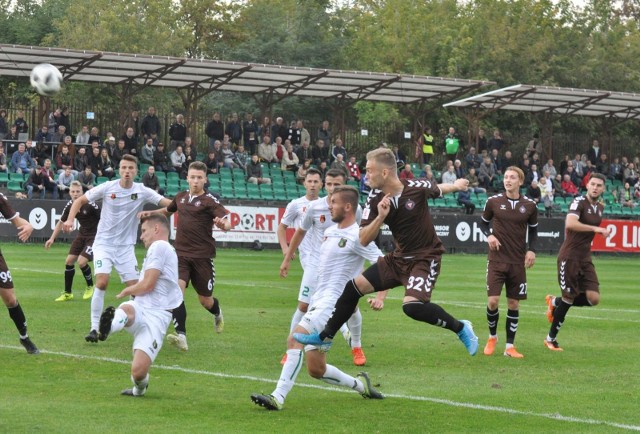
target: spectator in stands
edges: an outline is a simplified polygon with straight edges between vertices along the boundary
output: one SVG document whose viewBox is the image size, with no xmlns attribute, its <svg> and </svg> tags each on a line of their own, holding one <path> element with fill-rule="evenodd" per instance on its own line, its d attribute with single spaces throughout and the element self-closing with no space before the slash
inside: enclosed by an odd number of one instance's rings
<svg viewBox="0 0 640 434">
<path fill-rule="evenodd" d="M 60 124 L 60 118 L 61 110 L 60 108 L 56 108 L 55 110 L 48 114 L 48 128 L 50 133 L 53 133 L 57 131 L 58 127 Z"/>
<path fill-rule="evenodd" d="M 84 192 L 91 189 L 95 186 L 96 181 L 96 177 L 93 173 L 90 166 L 86 166 L 85 170 L 79 173 L 77 179 L 82 186 Z"/>
<path fill-rule="evenodd" d="M 462 190 L 457 193 L 457 200 L 458 204 L 464 206 L 465 210 L 465 214 L 470 215 L 474 213 L 476 205 L 471 201 L 471 192 L 468 190 L 462 191 Z"/>
<path fill-rule="evenodd" d="M 272 142 L 276 143 L 276 138 L 279 137 L 284 141 L 287 137 L 288 133 L 288 130 L 286 126 L 282 117 L 277 117 L 275 124 L 271 126 L 271 133 L 270 135 Z"/>
<path fill-rule="evenodd" d="M 536 151 L 530 159 L 530 163 L 531 165 L 535 164 L 539 170 L 541 169 L 543 165 L 540 158 L 540 153 L 539 155 Z"/>
<path fill-rule="evenodd" d="M 568 165 L 566 173 L 564 174 L 568 174 L 572 183 L 577 187 L 580 187 L 581 183 L 581 180 L 576 172 L 572 162 Z"/>
<path fill-rule="evenodd" d="M 325 144 L 324 140 L 318 139 L 315 146 L 312 150 L 313 163 L 317 166 L 319 166 L 321 162 L 326 162 L 324 163 L 329 164 L 329 148 Z"/>
<path fill-rule="evenodd" d="M 114 155 L 118 154 L 121 159 L 121 151 L 119 154 L 118 150 L 118 142 L 117 144 L 114 136 L 109 136 L 106 141 L 104 145 L 104 148 L 106 148 L 111 159 L 112 158 L 113 160 Z M 123 150 L 126 150 L 126 143 L 123 139 L 122 142 L 124 143 L 123 148 Z M 96 141 L 92 141 L 92 147 L 94 142 Z M 98 141 L 99 147 L 100 145 Z M 118 161 L 119 163 L 119 158 Z"/>
<path fill-rule="evenodd" d="M 455 171 L 455 167 L 452 165 L 447 168 L 447 171 L 443 172 L 442 177 L 442 183 L 445 184 L 454 184 L 457 178 Z"/>
<path fill-rule="evenodd" d="M 574 197 L 578 195 L 578 190 L 576 184 L 572 181 L 571 176 L 572 172 L 575 176 L 575 172 L 573 172 L 573 167 L 570 167 L 571 171 L 568 170 L 566 174 L 564 174 L 563 179 L 561 185 L 562 191 L 565 197 Z"/>
<path fill-rule="evenodd" d="M 75 143 L 81 145 L 87 145 L 91 142 L 89 142 L 90 136 L 88 126 L 84 125 L 81 130 L 81 131 L 76 137 Z"/>
<path fill-rule="evenodd" d="M 329 169 L 327 161 L 321 161 L 320 165 L 316 167 L 318 168 L 316 169 L 320 172 L 323 182 L 327 172 Z"/>
<path fill-rule="evenodd" d="M 153 155 L 153 164 L 157 172 L 172 172 L 173 170 L 169 156 L 165 151 L 163 143 L 158 143 Z"/>
<path fill-rule="evenodd" d="M 281 137 L 275 137 L 275 142 L 274 140 L 275 146 L 275 154 L 278 161 L 281 161 L 286 150 L 285 146 Z M 287 138 L 287 143 L 291 143 L 288 140 Z"/>
<path fill-rule="evenodd" d="M 296 173 L 298 169 L 299 163 L 299 159 L 297 155 L 293 150 L 293 145 L 287 139 L 287 145 L 281 161 L 281 168 L 283 171 L 287 170 Z"/>
<path fill-rule="evenodd" d="M 544 176 L 549 176 L 553 178 L 555 178 L 557 174 L 557 171 L 554 165 L 554 161 L 550 158 L 547 162 L 543 167 L 543 173 L 548 172 L 548 173 L 549 174 Z"/>
<path fill-rule="evenodd" d="M 359 182 L 361 178 L 361 173 L 358 166 L 355 155 L 352 155 L 347 163 L 347 168 L 349 175 L 348 180 L 353 180 Z"/>
<path fill-rule="evenodd" d="M 59 123 L 58 129 L 61 125 L 65 127 L 66 134 L 72 136 L 72 131 L 70 119 L 70 114 L 69 109 L 67 106 L 63 106 L 60 112 Z"/>
<path fill-rule="evenodd" d="M 254 154 L 252 157 L 251 163 L 247 166 L 247 181 L 254 184 L 271 184 L 271 179 L 263 176 L 263 172 L 262 167 L 259 160 L 258 155 Z"/>
<path fill-rule="evenodd" d="M 583 169 L 585 165 L 582 160 L 581 154 L 575 154 L 573 161 L 572 159 L 573 166 L 577 176 L 582 179 L 583 173 Z M 586 161 L 586 157 L 585 155 L 585 159 Z"/>
<path fill-rule="evenodd" d="M 16 118 L 14 122 L 14 127 L 15 125 L 17 134 L 26 133 L 28 133 L 28 125 L 24 119 L 24 111 L 20 110 L 18 110 L 16 114 Z"/>
<path fill-rule="evenodd" d="M 212 120 L 208 122 L 205 132 L 209 140 L 209 150 L 213 147 L 215 140 L 222 141 L 224 136 L 224 125 L 221 120 L 221 116 L 219 112 L 215 112 L 212 116 Z"/>
<path fill-rule="evenodd" d="M 479 183 L 481 187 L 487 190 L 492 187 L 496 175 L 494 166 L 491 160 L 488 156 L 483 159 L 483 163 L 480 167 L 478 174 Z"/>
<path fill-rule="evenodd" d="M 638 181 L 638 173 L 635 167 L 634 163 L 628 163 L 627 167 L 624 170 L 623 174 L 623 178 L 625 182 L 630 184 L 631 185 L 635 185 Z"/>
<path fill-rule="evenodd" d="M 405 154 L 401 151 L 397 145 L 394 145 L 392 149 L 393 152 L 396 158 L 396 163 L 397 161 L 398 168 L 402 168 L 407 161 L 408 163 L 408 160 Z"/>
<path fill-rule="evenodd" d="M 475 147 L 470 147 L 468 153 L 465 157 L 466 167 L 467 165 L 467 170 L 468 170 L 473 167 L 473 168 L 478 169 L 482 163 L 482 158 L 477 154 L 476 149 Z"/>
<path fill-rule="evenodd" d="M 184 122 L 184 117 L 181 113 L 176 116 L 176 121 L 170 126 L 169 131 L 170 145 L 173 150 L 178 145 L 184 146 L 185 139 L 187 136 L 187 128 Z"/>
<path fill-rule="evenodd" d="M 616 191 L 614 191 L 614 196 L 617 196 L 617 201 L 621 206 L 626 207 L 632 208 L 636 205 L 635 198 L 635 193 L 634 189 L 628 181 L 625 181 L 623 186 Z"/>
<path fill-rule="evenodd" d="M 301 146 L 305 143 L 310 144 L 311 140 L 310 134 L 306 128 L 305 129 L 304 124 L 302 120 L 298 120 L 296 124 L 296 128 L 299 133 L 300 137 L 300 146 Z M 300 158 L 300 161 L 304 161 L 306 159 Z"/>
<path fill-rule="evenodd" d="M 467 172 L 466 171 L 462 165 L 461 160 L 457 159 L 454 162 L 454 170 L 457 179 L 466 177 Z"/>
<path fill-rule="evenodd" d="M 69 192 L 71 182 L 72 182 L 76 179 L 71 172 L 71 168 L 66 168 L 64 172 L 58 176 L 57 185 L 60 198 L 65 199 L 65 194 Z"/>
<path fill-rule="evenodd" d="M 399 177 L 401 180 L 404 179 L 410 180 L 415 178 L 410 164 L 405 164 L 403 168 L 400 172 L 400 176 Z"/>
<path fill-rule="evenodd" d="M 48 141 L 54 143 L 62 143 L 67 135 L 66 132 L 66 127 L 60 125 L 56 130 L 52 132 L 49 128 L 49 132 L 47 140 Z"/>
<path fill-rule="evenodd" d="M 331 144 L 332 134 L 330 129 L 329 126 L 329 121 L 325 120 L 324 120 L 321 125 L 321 126 L 318 131 L 317 138 L 323 142 L 325 147 L 330 150 Z"/>
<path fill-rule="evenodd" d="M 193 145 L 191 137 L 187 136 L 184 141 L 183 151 L 186 157 L 186 168 L 193 162 L 197 161 L 198 154 L 195 146 Z"/>
<path fill-rule="evenodd" d="M 125 144 L 125 149 L 127 149 L 131 155 L 137 156 L 138 154 L 137 150 L 138 142 L 138 138 L 136 137 L 134 129 L 131 127 L 129 127 L 121 138 Z M 156 147 L 156 142 L 152 140 L 153 146 Z M 115 144 L 115 139 L 114 142 Z"/>
<path fill-rule="evenodd" d="M 529 159 L 533 159 L 532 158 L 535 153 L 542 154 L 542 144 L 537 133 L 535 133 L 532 138 L 528 143 L 526 150 L 527 155 Z"/>
<path fill-rule="evenodd" d="M 486 193 L 486 189 L 481 187 L 480 188 L 478 176 L 476 174 L 476 169 L 472 167 L 473 168 L 470 168 L 466 178 L 469 181 L 468 188 L 471 192 L 476 194 L 481 193 Z"/>
<path fill-rule="evenodd" d="M 502 157 L 499 155 L 499 151 L 496 149 L 492 149 L 490 154 L 489 156 L 494 167 L 497 175 L 501 175 L 503 172 L 503 168 L 505 167 L 502 161 Z"/>
<path fill-rule="evenodd" d="M 99 147 L 91 147 L 91 155 L 89 155 L 89 164 L 91 167 L 93 173 L 97 176 L 103 176 L 102 172 L 101 157 L 101 151 Z M 105 151 L 106 153 L 106 148 Z"/>
<path fill-rule="evenodd" d="M 19 135 L 17 131 L 17 127 L 13 124 L 10 128 L 10 132 L 8 134 L 7 133 L 3 139 L 5 141 L 19 142 Z"/>
<path fill-rule="evenodd" d="M 617 180 L 622 180 L 623 175 L 622 168 L 620 161 L 618 157 L 615 157 L 609 167 L 608 178 L 608 179 L 612 180 L 619 179 Z"/>
<path fill-rule="evenodd" d="M 4 146 L 0 141 L 0 172 L 4 173 L 8 173 L 9 171 L 8 162 L 7 157 L 4 151 Z"/>
<path fill-rule="evenodd" d="M 48 133 L 48 128 L 47 126 L 43 126 L 35 135 L 33 139 L 36 143 L 40 143 L 45 142 L 47 141 Z"/>
<path fill-rule="evenodd" d="M 584 171 L 584 175 L 582 179 L 580 187 L 586 192 L 587 186 L 592 174 L 596 172 L 596 167 L 592 164 L 590 160 L 586 160 L 586 165 Z"/>
<path fill-rule="evenodd" d="M 66 168 L 69 167 L 74 177 L 77 177 L 78 172 L 74 168 L 74 163 L 73 159 L 70 154 L 68 145 L 63 144 L 60 149 L 56 157 L 56 165 L 58 170 L 58 174 L 63 173 Z"/>
<path fill-rule="evenodd" d="M 589 149 L 587 153 L 587 159 L 592 162 L 590 163 L 595 166 L 596 166 L 600 158 L 601 151 L 598 140 L 594 139 L 592 143 L 592 145 Z"/>
<path fill-rule="evenodd" d="M 207 174 L 218 174 L 219 165 L 219 161 L 217 159 L 215 151 L 212 148 L 208 153 L 207 157 L 205 158 L 204 163 L 207 167 Z"/>
<path fill-rule="evenodd" d="M 243 145 L 249 152 L 252 155 L 257 152 L 258 140 L 258 134 L 259 128 L 257 122 L 253 118 L 253 114 L 248 111 L 245 115 L 245 119 L 242 124 L 243 140 Z"/>
<path fill-rule="evenodd" d="M 148 113 L 143 119 L 140 126 L 141 132 L 145 141 L 150 137 L 156 139 L 161 132 L 161 125 L 156 113 L 155 107 L 148 107 Z"/>
<path fill-rule="evenodd" d="M 102 144 L 102 138 L 100 137 L 99 130 L 97 127 L 92 127 L 90 132 L 89 143 L 94 143 L 92 142 L 97 141 L 98 144 Z M 115 137 L 113 141 L 114 146 L 115 148 Z"/>
<path fill-rule="evenodd" d="M 309 144 L 311 142 L 307 141 L 303 141 L 301 146 L 295 151 L 298 156 L 299 161 L 305 162 L 304 161 L 308 159 L 314 160 L 313 159 L 312 149 Z"/>
<path fill-rule="evenodd" d="M 153 158 L 154 152 L 153 139 L 148 138 L 145 144 L 142 148 L 140 154 L 140 162 L 144 164 L 148 164 L 153 165 L 154 163 Z"/>
<path fill-rule="evenodd" d="M 560 163 L 558 170 L 558 174 L 562 175 L 566 172 L 568 165 L 568 164 L 571 160 L 568 154 L 565 154 L 562 161 Z"/>
<path fill-rule="evenodd" d="M 525 177 L 525 181 L 524 185 L 527 186 L 531 185 L 532 181 L 536 181 L 537 184 L 542 175 L 541 174 L 538 169 L 538 167 L 536 164 L 532 163 L 530 169 L 526 174 Z"/>
<path fill-rule="evenodd" d="M 331 163 L 330 168 L 331 169 L 336 169 L 341 171 L 344 175 L 345 179 L 349 179 L 349 172 L 343 156 L 342 154 L 337 154 L 337 156 L 336 160 Z"/>
<path fill-rule="evenodd" d="M 271 137 L 271 129 L 272 125 L 271 120 L 268 116 L 264 116 L 262 124 L 259 126 L 258 133 L 258 142 L 260 143 L 262 142 L 262 138 L 267 135 Z"/>
<path fill-rule="evenodd" d="M 446 159 L 453 161 L 457 158 L 458 153 L 463 150 L 463 146 L 461 138 L 457 134 L 454 127 L 450 127 L 447 135 L 444 140 L 444 154 L 446 155 Z"/>
<path fill-rule="evenodd" d="M 545 217 L 551 217 L 551 212 L 553 207 L 554 197 L 553 185 L 550 179 L 543 176 L 538 184 L 541 196 L 540 202 L 544 204 L 545 210 Z"/>
<path fill-rule="evenodd" d="M 433 184 L 437 184 L 438 183 L 430 166 L 426 164 L 424 172 L 424 176 L 421 174 L 420 178 L 424 178 L 424 179 L 429 181 Z"/>
<path fill-rule="evenodd" d="M 561 184 L 562 184 L 562 179 L 563 179 L 562 175 L 558 173 L 555 177 L 551 179 L 553 187 L 554 193 L 557 196 L 564 197 L 562 198 L 566 197 L 565 193 L 563 192 Z"/>
<path fill-rule="evenodd" d="M 224 166 L 231 169 L 238 167 L 234 160 L 235 156 L 230 143 L 224 141 L 221 146 L 221 153 L 223 158 Z"/>
<path fill-rule="evenodd" d="M 184 169 L 184 165 L 186 161 L 186 156 L 184 155 L 182 146 L 178 145 L 174 151 L 170 155 L 171 165 L 175 172 L 177 172 L 182 177 L 184 177 L 182 173 Z"/>
<path fill-rule="evenodd" d="M 287 131 L 287 138 L 291 143 L 293 147 L 294 151 L 300 146 L 301 142 L 300 131 L 296 128 L 297 124 L 296 120 L 292 120 Z"/>
<path fill-rule="evenodd" d="M 609 164 L 607 159 L 608 159 L 607 155 L 605 153 L 601 153 L 598 161 L 596 164 L 596 171 L 606 176 L 608 176 L 609 170 Z"/>
<path fill-rule="evenodd" d="M 79 173 L 84 171 L 85 167 L 90 167 L 89 158 L 86 152 L 86 148 L 84 146 L 80 146 L 77 150 L 74 160 L 74 169 Z"/>
<path fill-rule="evenodd" d="M 476 142 L 476 150 L 478 154 L 482 153 L 482 151 L 487 151 L 487 153 L 489 149 L 488 146 L 488 139 L 487 141 L 485 130 L 481 128 L 478 132 L 478 136 Z M 480 167 L 478 165 L 478 167 L 476 169 Z"/>
<path fill-rule="evenodd" d="M 489 147 L 489 151 L 496 149 L 500 152 L 503 148 L 505 146 L 505 142 L 502 136 L 500 131 L 496 128 L 493 133 L 493 137 L 489 140 L 488 147 Z"/>
<path fill-rule="evenodd" d="M 542 194 L 537 180 L 532 180 L 528 187 L 527 186 L 527 191 L 526 195 L 538 205 L 541 201 Z"/>
<path fill-rule="evenodd" d="M 245 150 L 245 146 L 241 144 L 238 147 L 234 155 L 234 161 L 237 166 L 242 169 L 246 173 L 246 166 L 250 163 L 251 159 L 250 154 Z"/>
<path fill-rule="evenodd" d="M 212 151 L 215 153 L 215 157 L 218 163 L 218 170 L 220 170 L 220 168 L 224 167 L 224 157 L 222 153 L 222 146 L 220 141 L 215 141 L 213 147 Z"/>
<path fill-rule="evenodd" d="M 116 166 L 106 149 L 102 148 L 100 151 L 100 167 L 102 171 L 102 175 L 110 180 L 116 175 Z M 117 164 L 120 164 L 119 160 Z"/>
<path fill-rule="evenodd" d="M 343 161 L 347 162 L 347 152 L 345 148 L 341 139 L 337 138 L 335 142 L 335 145 L 332 151 L 332 162 L 336 159 L 338 154 L 341 154 L 343 157 Z"/>
<path fill-rule="evenodd" d="M 8 132 L 9 129 L 7 121 L 7 111 L 4 109 L 0 109 L 0 138 L 4 137 Z"/>
<path fill-rule="evenodd" d="M 303 184 L 304 180 L 306 177 L 307 172 L 311 166 L 312 159 L 308 159 L 304 161 L 302 165 L 300 165 L 296 173 L 296 180 L 298 184 Z"/>
<path fill-rule="evenodd" d="M 142 177 L 141 181 L 143 185 L 157 192 L 161 195 L 164 195 L 164 189 L 160 187 L 160 184 L 155 172 L 155 167 L 152 165 L 150 165 L 145 173 Z"/>
<path fill-rule="evenodd" d="M 225 133 L 229 136 L 229 139 L 232 145 L 231 147 L 232 151 L 241 142 L 242 138 L 242 129 L 238 118 L 238 114 L 234 112 L 231 116 L 229 121 L 225 129 Z"/>
<path fill-rule="evenodd" d="M 277 147 L 275 144 L 271 143 L 271 136 L 264 136 L 262 142 L 258 147 L 258 157 L 263 161 L 269 163 L 278 162 L 276 155 Z"/>
<path fill-rule="evenodd" d="M 52 176 L 53 172 L 45 167 L 37 166 L 35 170 L 32 171 L 26 184 L 25 185 L 28 199 L 32 199 L 34 191 L 38 193 L 41 200 L 45 198 L 46 191 L 50 191 L 52 194 L 52 199 L 58 199 L 58 191 L 57 186 Z M 46 159 L 45 163 L 48 162 L 50 168 L 51 161 Z"/>
</svg>

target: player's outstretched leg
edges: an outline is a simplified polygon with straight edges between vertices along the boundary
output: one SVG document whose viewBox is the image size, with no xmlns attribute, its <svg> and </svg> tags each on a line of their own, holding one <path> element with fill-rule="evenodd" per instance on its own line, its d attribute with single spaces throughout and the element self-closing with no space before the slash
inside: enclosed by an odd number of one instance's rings
<svg viewBox="0 0 640 434">
<path fill-rule="evenodd" d="M 115 314 L 116 309 L 112 306 L 108 306 L 101 315 L 99 325 L 99 340 L 105 341 L 109 335 L 111 331 L 111 327 Z"/>
<path fill-rule="evenodd" d="M 460 340 L 465 346 L 470 355 L 473 356 L 477 353 L 478 345 L 478 339 L 474 332 L 471 322 L 467 320 L 459 320 L 463 325 L 463 329 L 457 333 Z"/>
<path fill-rule="evenodd" d="M 283 405 L 278 402 L 273 395 L 252 394 L 251 399 L 255 404 L 265 408 L 268 410 L 282 410 Z"/>
<path fill-rule="evenodd" d="M 85 341 L 93 343 L 97 343 L 99 339 L 98 331 L 100 318 L 104 305 L 104 299 L 106 291 L 96 287 L 91 300 L 91 328 L 89 334 L 85 336 Z"/>
<path fill-rule="evenodd" d="M 362 330 L 362 315 L 359 309 L 356 309 L 352 316 L 351 316 L 347 322 L 349 332 L 349 338 L 348 343 L 351 348 L 354 364 L 357 366 L 364 366 L 366 363 L 366 357 L 363 351 L 361 342 Z"/>
</svg>

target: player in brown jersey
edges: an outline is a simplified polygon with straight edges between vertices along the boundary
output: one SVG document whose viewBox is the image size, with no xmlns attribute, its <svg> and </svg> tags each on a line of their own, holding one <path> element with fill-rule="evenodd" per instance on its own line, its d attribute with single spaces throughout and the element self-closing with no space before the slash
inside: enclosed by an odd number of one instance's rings
<svg viewBox="0 0 640 434">
<path fill-rule="evenodd" d="M 194 162 L 189 165 L 187 179 L 190 190 L 178 193 L 166 208 L 142 213 L 140 217 L 155 213 L 163 213 L 167 215 L 178 212 L 176 236 L 174 245 L 178 258 L 179 285 L 183 292 L 191 280 L 202 306 L 214 316 L 214 328 L 219 334 L 223 330 L 224 322 L 218 299 L 213 296 L 216 275 L 213 260 L 216 255 L 215 240 L 212 235 L 212 229 L 214 225 L 220 229 L 227 231 L 231 229 L 228 210 L 212 195 L 204 190 L 207 173 L 206 165 L 201 162 Z M 176 332 L 167 336 L 168 341 L 183 351 L 188 351 L 186 336 L 186 309 L 184 302 L 172 312 Z"/>
<path fill-rule="evenodd" d="M 92 245 L 95 237 L 100 216 L 100 208 L 95 202 L 88 202 L 81 207 L 76 217 L 80 225 L 79 233 L 71 244 L 65 263 L 65 285 L 64 292 L 54 301 L 63 302 L 73 300 L 72 286 L 75 273 L 75 265 L 76 261 L 85 279 L 87 285 L 83 295 L 83 300 L 87 300 L 92 298 L 94 288 L 91 268 L 88 262 L 93 260 L 93 256 Z M 45 243 L 45 248 L 49 249 L 62 229 L 63 224 L 68 218 L 70 209 L 74 201 L 83 195 L 83 189 L 81 183 L 77 181 L 71 181 L 69 192 L 71 198 L 63 210 L 62 216 L 56 225 L 51 236 Z"/>
<path fill-rule="evenodd" d="M 2 253 L 0 251 L 0 296 L 8 310 L 10 318 L 12 319 L 20 335 L 20 341 L 29 354 L 38 354 L 39 350 L 30 339 L 27 333 L 27 321 L 21 306 L 16 297 L 11 273 Z M 28 239 L 34 229 L 31 224 L 17 213 L 9 203 L 6 197 L 0 192 L 0 215 L 13 224 L 18 230 L 18 238 L 24 242 Z"/>
<path fill-rule="evenodd" d="M 481 229 L 487 238 L 489 249 L 486 278 L 488 300 L 486 312 L 490 335 L 484 350 L 484 355 L 493 355 L 497 341 L 497 331 L 499 316 L 499 301 L 503 286 L 505 287 L 508 303 L 506 327 L 506 341 L 505 356 L 516 358 L 525 357 L 515 349 L 514 344 L 519 318 L 519 301 L 527 298 L 526 268 L 531 268 L 535 262 L 535 246 L 537 238 L 537 204 L 527 197 L 520 195 L 520 188 L 524 181 L 524 174 L 522 170 L 512 165 L 505 170 L 503 183 L 506 191 L 489 198 L 486 202 L 481 222 Z M 493 227 L 493 232 L 489 231 L 491 222 Z"/>
<path fill-rule="evenodd" d="M 403 312 L 412 319 L 448 329 L 456 333 L 472 356 L 477 353 L 478 340 L 469 321 L 457 320 L 438 305 L 431 302 L 431 295 L 440 271 L 441 256 L 445 249 L 437 235 L 428 208 L 427 199 L 468 188 L 468 179 L 457 179 L 454 184 L 434 184 L 427 180 L 399 180 L 397 173 L 396 159 L 392 151 L 386 148 L 379 148 L 367 153 L 366 174 L 371 190 L 361 220 L 360 241 L 363 246 L 375 239 L 381 226 L 385 223 L 389 226 L 397 245 L 396 250 L 384 256 L 357 277 L 347 283 L 342 294 L 336 303 L 334 313 L 321 333 L 307 334 L 296 333 L 292 336 L 302 344 L 329 346 L 335 334 L 351 315 L 363 295 L 393 288 L 401 285 L 405 287 Z M 370 299 L 370 304 L 376 300 Z"/>
<path fill-rule="evenodd" d="M 571 306 L 594 306 L 599 304 L 600 298 L 598 278 L 591 257 L 591 243 L 596 233 L 608 238 L 611 229 L 600 227 L 604 206 L 600 200 L 605 188 L 605 178 L 603 174 L 592 173 L 587 185 L 587 194 L 574 199 L 569 208 L 565 221 L 565 239 L 560 249 L 557 260 L 558 280 L 562 294 L 561 297 L 545 296 L 548 307 L 546 314 L 548 319 L 552 324 L 548 335 L 544 342 L 546 347 L 554 351 L 563 351 L 556 339 L 558 333 L 564 322 L 567 313 Z"/>
</svg>

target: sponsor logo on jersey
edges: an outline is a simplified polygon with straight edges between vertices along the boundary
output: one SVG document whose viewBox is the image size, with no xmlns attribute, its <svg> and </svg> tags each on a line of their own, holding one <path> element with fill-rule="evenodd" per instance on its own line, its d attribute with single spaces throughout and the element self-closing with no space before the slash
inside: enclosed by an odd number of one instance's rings
<svg viewBox="0 0 640 434">
<path fill-rule="evenodd" d="M 346 238 L 341 238 L 338 244 L 338 245 L 340 248 L 344 248 L 346 246 L 347 240 Z"/>
<path fill-rule="evenodd" d="M 138 196 L 136 193 L 132 193 L 134 194 L 131 194 L 131 200 L 137 200 Z"/>
<path fill-rule="evenodd" d="M 185 202 L 185 198 L 183 197 L 180 201 L 181 204 L 184 204 Z"/>
<path fill-rule="evenodd" d="M 414 209 L 415 207 L 415 202 L 409 199 L 405 204 L 405 208 L 410 211 Z"/>
<path fill-rule="evenodd" d="M 499 209 L 502 210 L 506 210 L 506 206 L 503 204 L 501 204 Z"/>
<path fill-rule="evenodd" d="M 521 205 L 519 209 L 519 212 L 523 214 L 526 212 L 526 207 L 523 205 Z"/>
<path fill-rule="evenodd" d="M 157 349 L 158 345 L 156 340 L 154 340 L 152 344 L 154 349 Z"/>
</svg>

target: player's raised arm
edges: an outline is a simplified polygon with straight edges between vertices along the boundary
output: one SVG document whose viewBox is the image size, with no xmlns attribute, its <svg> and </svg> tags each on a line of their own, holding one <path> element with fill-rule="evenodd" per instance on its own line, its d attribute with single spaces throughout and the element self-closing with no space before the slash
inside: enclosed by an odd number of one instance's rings
<svg viewBox="0 0 640 434">
<path fill-rule="evenodd" d="M 452 184 L 438 184 L 438 188 L 439 187 L 443 195 L 460 191 L 467 191 L 469 182 L 466 178 L 459 178 Z"/>
<path fill-rule="evenodd" d="M 148 210 L 142 211 L 137 214 L 137 217 L 140 219 L 156 214 L 162 214 L 168 217 L 173 213 L 168 211 L 167 207 L 162 207 L 164 208 L 160 208 L 153 210 Z"/>
</svg>

